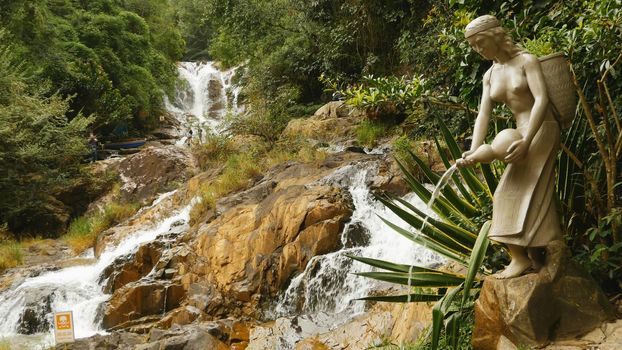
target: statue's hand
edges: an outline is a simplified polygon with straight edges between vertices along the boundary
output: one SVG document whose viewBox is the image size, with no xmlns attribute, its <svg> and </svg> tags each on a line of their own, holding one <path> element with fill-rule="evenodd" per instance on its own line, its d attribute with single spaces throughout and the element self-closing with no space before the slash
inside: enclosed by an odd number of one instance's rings
<svg viewBox="0 0 622 350">
<path fill-rule="evenodd" d="M 462 159 L 465 159 L 470 155 L 476 151 L 474 150 L 469 150 L 462 153 Z"/>
<path fill-rule="evenodd" d="M 473 151 L 475 150 L 470 150 L 468 151 L 467 151 L 462 154 L 462 158 L 456 160 L 456 165 L 459 167 L 469 167 L 474 165 L 475 161 L 467 157 L 470 155 L 475 152 Z"/>
<path fill-rule="evenodd" d="M 519 139 L 521 140 L 514 141 L 508 148 L 507 152 L 509 153 L 504 160 L 509 163 L 511 163 L 521 159 L 526 155 L 530 145 L 530 143 L 524 139 Z"/>
<path fill-rule="evenodd" d="M 456 166 L 460 168 L 473 166 L 475 162 L 472 160 L 461 158 L 456 160 Z"/>
</svg>

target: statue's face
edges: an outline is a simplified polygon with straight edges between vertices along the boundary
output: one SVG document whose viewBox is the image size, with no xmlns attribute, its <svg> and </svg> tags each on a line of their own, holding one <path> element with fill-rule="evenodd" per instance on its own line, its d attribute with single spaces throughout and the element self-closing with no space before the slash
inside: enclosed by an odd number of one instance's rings
<svg viewBox="0 0 622 350">
<path fill-rule="evenodd" d="M 498 45 L 493 39 L 493 38 L 487 35 L 477 34 L 467 39 L 470 45 L 470 46 L 483 57 L 489 60 L 493 60 L 498 49 Z"/>
</svg>

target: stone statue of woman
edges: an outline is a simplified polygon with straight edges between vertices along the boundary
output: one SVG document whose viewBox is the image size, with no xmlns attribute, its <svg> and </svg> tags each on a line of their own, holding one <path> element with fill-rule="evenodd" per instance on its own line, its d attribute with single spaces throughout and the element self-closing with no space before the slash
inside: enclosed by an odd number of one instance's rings
<svg viewBox="0 0 622 350">
<path fill-rule="evenodd" d="M 465 36 L 471 47 L 486 59 L 493 60 L 493 65 L 483 76 L 483 91 L 478 115 L 475 124 L 471 147 L 458 162 L 458 166 L 470 166 L 479 161 L 475 154 L 479 147 L 483 146 L 494 103 L 503 103 L 511 110 L 516 122 L 516 129 L 520 135 L 510 143 L 504 159 L 508 165 L 494 194 L 492 226 L 489 232 L 490 239 L 507 245 L 512 260 L 505 270 L 495 275 L 498 279 L 518 276 L 530 268 L 539 269 L 538 252 L 551 241 L 561 238 L 561 230 L 554 197 L 555 189 L 555 162 L 560 140 L 560 127 L 551 110 L 545 82 L 538 59 L 514 44 L 494 16 L 486 15 L 477 18 L 466 26 Z"/>
</svg>

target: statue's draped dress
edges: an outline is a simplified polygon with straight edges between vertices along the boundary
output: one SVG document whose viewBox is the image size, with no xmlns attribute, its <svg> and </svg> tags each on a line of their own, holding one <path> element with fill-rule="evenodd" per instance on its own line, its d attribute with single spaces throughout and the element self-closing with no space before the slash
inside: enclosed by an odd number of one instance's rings
<svg viewBox="0 0 622 350">
<path fill-rule="evenodd" d="M 556 157 L 560 141 L 560 128 L 549 108 L 542 125 L 532 141 L 526 156 L 519 161 L 508 164 L 494 193 L 492 226 L 489 232 L 489 238 L 498 242 L 526 247 L 539 247 L 546 246 L 550 241 L 561 238 L 561 230 L 555 200 L 555 169 Z M 516 129 L 525 137 L 527 131 L 527 126 Z"/>
</svg>

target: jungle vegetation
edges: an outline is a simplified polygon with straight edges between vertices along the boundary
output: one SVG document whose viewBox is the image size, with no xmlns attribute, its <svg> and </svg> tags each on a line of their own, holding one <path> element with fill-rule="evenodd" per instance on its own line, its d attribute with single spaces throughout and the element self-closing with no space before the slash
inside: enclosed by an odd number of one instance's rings
<svg viewBox="0 0 622 350">
<path fill-rule="evenodd" d="M 332 92 L 341 91 L 350 105 L 366 110 L 371 117 L 360 132 L 366 142 L 389 122 L 402 125 L 400 142 L 453 135 L 438 144 L 455 152 L 468 141 L 481 93 L 480 78 L 490 65 L 468 47 L 461 30 L 475 16 L 495 13 L 517 42 L 536 55 L 563 51 L 573 66 L 579 98 L 574 125 L 561 136 L 567 149 L 560 154 L 558 192 L 568 244 L 577 258 L 592 272 L 612 298 L 620 298 L 622 274 L 622 165 L 619 158 L 622 151 L 622 82 L 620 75 L 622 52 L 622 0 L 472 0 L 311 0 L 13 0 L 0 3 L 0 231 L 20 235 L 33 231 L 54 236 L 61 229 L 54 219 L 57 208 L 69 205 L 65 189 L 80 184 L 95 193 L 105 184 L 93 182 L 82 164 L 86 154 L 85 137 L 91 129 L 104 136 L 124 130 L 137 136 L 156 126 L 165 95 L 172 92 L 176 83 L 176 60 L 216 60 L 224 67 L 241 66 L 237 79 L 250 113 L 233 117 L 233 132 L 249 132 L 273 142 L 290 119 L 311 115 L 317 106 L 329 100 Z M 490 216 L 486 203 L 469 203 L 467 217 L 476 224 L 464 237 L 470 251 L 481 226 Z M 486 169 L 472 175 L 472 186 L 495 184 Z M 497 128 L 508 126 L 508 111 L 496 109 Z M 481 258 L 483 266 L 492 267 L 500 254 Z M 435 174 L 427 174 L 425 182 L 436 178 Z M 37 217 L 36 227 L 27 223 Z"/>
</svg>

